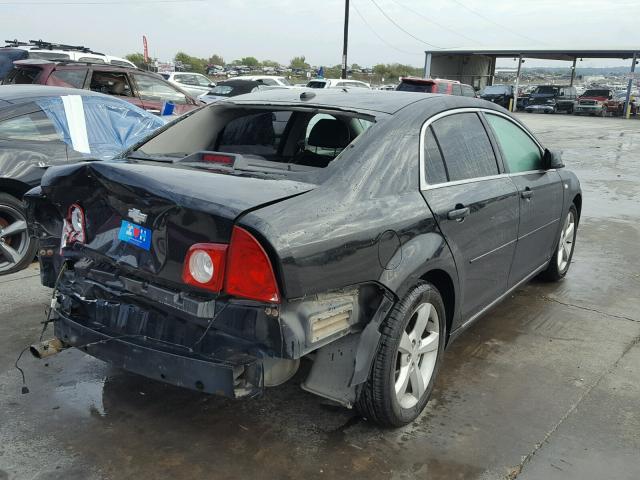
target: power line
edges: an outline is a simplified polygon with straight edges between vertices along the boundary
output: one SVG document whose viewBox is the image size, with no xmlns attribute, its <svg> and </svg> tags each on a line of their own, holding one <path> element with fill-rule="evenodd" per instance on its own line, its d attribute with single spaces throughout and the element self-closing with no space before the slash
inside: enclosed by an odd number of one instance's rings
<svg viewBox="0 0 640 480">
<path fill-rule="evenodd" d="M 386 18 L 394 25 L 400 30 L 409 36 L 420 42 L 425 44 L 431 47 L 440 49 L 444 48 L 425 41 L 414 35 L 409 32 L 401 26 L 395 21 L 379 6 L 375 0 L 370 0 L 382 14 Z"/>
<path fill-rule="evenodd" d="M 363 22 L 374 35 L 382 42 L 389 47 L 397 51 L 405 54 L 422 56 L 422 53 L 418 54 L 415 52 L 410 52 L 399 48 L 395 46 L 382 37 L 378 33 L 369 23 L 362 14 L 358 8 L 354 0 L 352 0 L 352 5 L 357 14 Z"/>
<path fill-rule="evenodd" d="M 38 1 L 18 1 L 0 2 L 0 6 L 28 5 L 35 6 L 58 6 L 62 5 L 69 6 L 90 6 L 94 5 L 99 6 L 120 4 L 118 5 L 151 5 L 161 3 L 174 3 L 178 4 L 183 3 L 203 3 L 208 0 L 146 0 L 141 1 L 133 0 L 122 0 L 108 1 L 104 0 L 100 1 L 81 1 L 77 2 L 69 1 L 61 1 L 49 2 L 40 0 Z"/>
<path fill-rule="evenodd" d="M 399 6 L 420 17 L 432 24 L 437 26 L 442 29 L 448 31 L 452 33 L 468 40 L 475 43 L 482 43 L 477 40 L 455 30 L 432 19 L 408 6 L 402 4 L 396 0 L 391 0 Z"/>
<path fill-rule="evenodd" d="M 546 44 L 538 39 L 534 39 L 509 28 L 495 21 L 468 7 L 459 0 L 451 0 L 456 4 L 478 17 L 506 31 L 532 42 Z"/>
</svg>

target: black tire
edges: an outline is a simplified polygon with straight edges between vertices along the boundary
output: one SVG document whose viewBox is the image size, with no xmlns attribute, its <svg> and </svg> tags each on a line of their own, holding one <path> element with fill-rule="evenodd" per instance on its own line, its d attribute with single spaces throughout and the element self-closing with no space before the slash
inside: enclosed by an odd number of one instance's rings
<svg viewBox="0 0 640 480">
<path fill-rule="evenodd" d="M 559 235 L 551 258 L 547 269 L 540 274 L 541 278 L 548 281 L 558 281 L 565 277 L 569 269 L 574 251 L 575 251 L 575 243 L 579 219 L 575 205 L 572 204 L 566 216 L 563 221 Z M 566 265 L 564 265 L 559 261 L 560 249 L 565 247 L 568 242 L 562 243 L 562 237 L 570 215 L 573 215 L 573 221 L 574 227 L 570 242 L 570 252 L 567 256 L 566 261 Z"/>
<path fill-rule="evenodd" d="M 0 193 L 0 243 L 0 275 L 9 274 L 24 269 L 34 260 L 37 247 L 37 242 L 29 236 L 27 231 L 21 229 L 17 233 L 10 235 L 3 235 L 11 225 L 17 225 L 17 222 L 23 222 L 26 227 L 26 215 L 24 203 L 18 199 L 10 195 L 4 193 Z"/>
<path fill-rule="evenodd" d="M 381 326 L 381 338 L 368 380 L 363 386 L 356 407 L 362 416 L 382 426 L 389 427 L 398 427 L 414 421 L 425 407 L 431 395 L 443 354 L 446 336 L 446 318 L 444 305 L 441 295 L 433 285 L 421 281 L 395 306 Z M 431 355 L 435 354 L 435 362 L 428 384 L 413 406 L 403 407 L 397 397 L 395 388 L 398 363 L 402 360 L 398 358 L 401 338 L 412 323 L 415 324 L 419 307 L 429 303 L 438 315 L 437 327 L 432 324 L 433 328 L 438 330 L 437 347 Z M 426 357 L 421 357 L 420 363 L 426 361 Z M 413 373 L 408 373 L 408 377 L 413 378 Z M 412 385 L 412 379 L 407 384 Z"/>
</svg>

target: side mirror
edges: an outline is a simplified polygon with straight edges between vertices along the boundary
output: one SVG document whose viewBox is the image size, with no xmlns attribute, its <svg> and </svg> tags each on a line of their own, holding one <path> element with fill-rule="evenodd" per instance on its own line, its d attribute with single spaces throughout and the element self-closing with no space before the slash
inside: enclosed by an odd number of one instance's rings
<svg viewBox="0 0 640 480">
<path fill-rule="evenodd" d="M 546 148 L 543 155 L 543 162 L 546 169 L 557 169 L 562 168 L 565 166 L 561 158 L 561 152 L 552 151 Z"/>
<path fill-rule="evenodd" d="M 210 84 L 207 86 L 212 88 L 216 86 L 216 83 L 214 82 L 210 82 L 212 83 L 208 83 Z"/>
</svg>

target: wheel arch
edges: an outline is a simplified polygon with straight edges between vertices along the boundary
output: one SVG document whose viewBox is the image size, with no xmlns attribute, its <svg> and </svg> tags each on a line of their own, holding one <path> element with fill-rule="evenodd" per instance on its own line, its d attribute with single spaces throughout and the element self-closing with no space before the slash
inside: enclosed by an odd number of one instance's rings
<svg viewBox="0 0 640 480">
<path fill-rule="evenodd" d="M 579 193 L 574 196 L 572 204 L 573 203 L 575 206 L 577 211 L 578 219 L 579 220 L 581 215 L 582 205 L 582 195 Z"/>
<path fill-rule="evenodd" d="M 447 333 L 447 343 L 449 338 L 456 310 L 456 291 L 453 280 L 447 272 L 438 268 L 430 270 L 420 277 L 420 279 L 431 284 L 437 289 L 442 297 L 444 303 L 445 309 Z"/>
<path fill-rule="evenodd" d="M 32 188 L 29 184 L 17 180 L 6 178 L 0 178 L 0 193 L 5 193 L 10 195 L 20 200 L 24 199 L 23 198 L 24 194 Z"/>
</svg>

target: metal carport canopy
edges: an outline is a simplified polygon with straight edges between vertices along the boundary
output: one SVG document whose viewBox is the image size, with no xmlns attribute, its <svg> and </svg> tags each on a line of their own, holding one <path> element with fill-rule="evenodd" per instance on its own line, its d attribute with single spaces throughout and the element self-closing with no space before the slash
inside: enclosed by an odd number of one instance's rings
<svg viewBox="0 0 640 480">
<path fill-rule="evenodd" d="M 640 46 L 636 49 L 528 49 L 480 49 L 458 48 L 435 50 L 427 50 L 424 54 L 431 54 L 434 56 L 464 56 L 479 55 L 500 58 L 517 57 L 553 60 L 559 60 L 572 61 L 576 58 L 616 58 L 623 59 L 632 58 L 634 54 L 640 52 Z"/>
<path fill-rule="evenodd" d="M 524 58 L 569 61 L 573 62 L 572 68 L 571 85 L 573 85 L 575 77 L 576 62 L 577 58 L 605 58 L 632 59 L 630 71 L 632 76 L 635 70 L 636 60 L 640 51 L 640 47 L 635 49 L 624 48 L 612 49 L 489 49 L 452 48 L 448 49 L 425 50 L 424 77 L 431 77 L 431 65 L 433 57 L 459 57 L 484 56 L 492 59 L 490 69 L 489 76 L 492 81 L 495 68 L 495 59 L 500 58 L 513 58 L 518 59 L 518 65 L 515 84 L 516 90 L 512 107 L 515 111 L 517 99 L 517 91 L 519 83 L 521 68 Z M 627 92 L 624 109 L 626 117 L 629 119 L 631 90 L 633 81 L 631 76 L 628 81 Z"/>
</svg>

